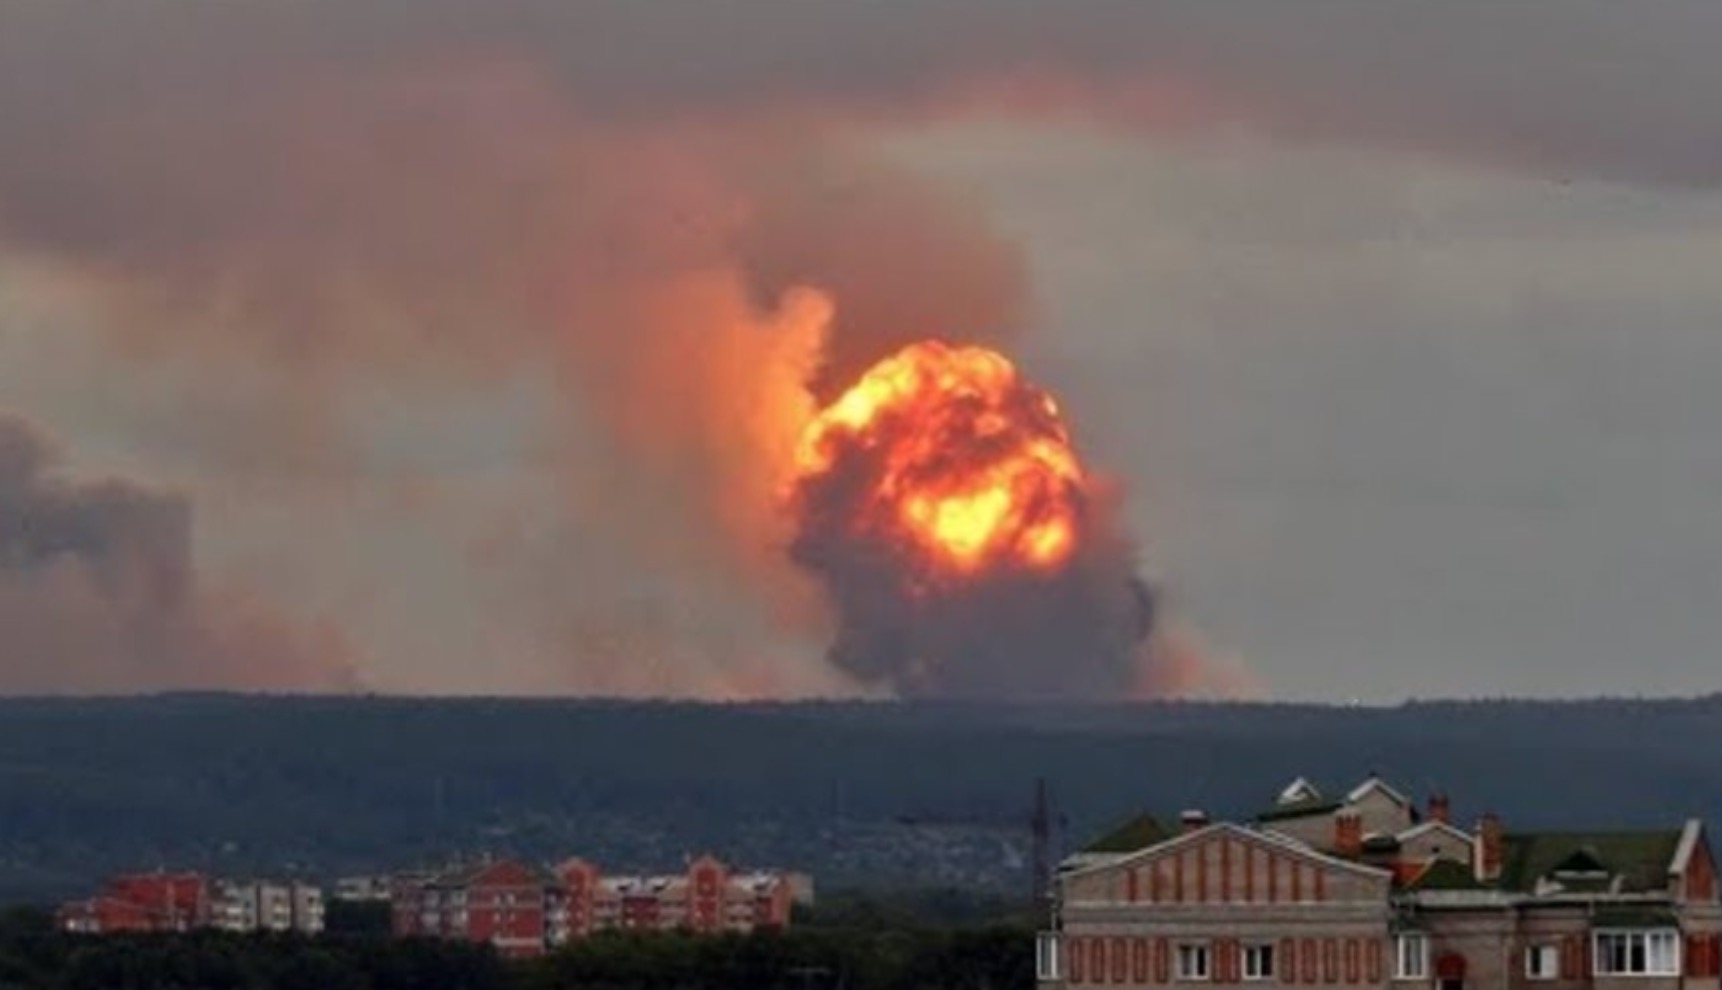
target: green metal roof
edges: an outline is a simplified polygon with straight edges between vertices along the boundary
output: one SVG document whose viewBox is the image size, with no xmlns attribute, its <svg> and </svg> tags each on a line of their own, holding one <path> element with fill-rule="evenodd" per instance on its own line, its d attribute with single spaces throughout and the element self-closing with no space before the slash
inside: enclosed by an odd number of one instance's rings
<svg viewBox="0 0 1722 990">
<path fill-rule="evenodd" d="M 1150 814 L 1140 814 L 1101 836 L 1083 849 L 1083 853 L 1131 853 L 1165 841 L 1174 835 Z"/>
<path fill-rule="evenodd" d="M 1677 829 L 1634 832 L 1558 833 L 1510 833 L 1504 836 L 1505 859 L 1499 885 L 1505 890 L 1530 891 L 1539 879 L 1553 876 L 1563 868 L 1601 869 L 1611 876 L 1622 876 L 1622 892 L 1659 891 L 1667 886 L 1667 872 L 1680 840 L 1681 832 Z M 1571 886 L 1584 882 L 1576 877 L 1564 882 Z"/>
<path fill-rule="evenodd" d="M 1453 891 L 1486 889 L 1476 878 L 1470 866 L 1450 859 L 1437 859 L 1405 886 L 1408 891 Z"/>
</svg>

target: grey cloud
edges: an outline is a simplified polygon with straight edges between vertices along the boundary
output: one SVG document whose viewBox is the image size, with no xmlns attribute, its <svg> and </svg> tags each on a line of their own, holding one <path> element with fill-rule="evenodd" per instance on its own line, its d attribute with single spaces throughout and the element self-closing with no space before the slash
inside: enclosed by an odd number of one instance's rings
<svg viewBox="0 0 1722 990">
<path fill-rule="evenodd" d="M 170 688 L 321 689 L 350 687 L 354 683 L 336 636 L 302 630 L 237 592 L 199 586 L 191 557 L 191 507 L 185 499 L 144 489 L 122 480 L 71 481 L 55 473 L 56 454 L 41 432 L 24 420 L 0 415 L 0 637 L 7 645 L 0 667 L 0 690 L 11 693 L 114 692 Z"/>
<path fill-rule="evenodd" d="M 1017 102 L 1020 108 L 1170 124 L 1242 125 L 1280 136 L 1345 140 L 1449 151 L 1592 176 L 1638 181 L 1713 184 L 1722 173 L 1722 132 L 1713 95 L 1722 85 L 1710 41 L 1722 31 L 1722 9 L 1704 0 L 1663 0 L 1651 6 L 1575 0 L 1559 7 L 1469 1 L 1393 8 L 1347 0 L 1236 3 L 989 0 L 928 0 L 918 3 L 780 3 L 769 0 L 670 3 L 431 0 L 225 5 L 179 0 L 153 0 L 124 6 L 11 5 L 0 16 L 0 58 L 11 78 L 0 112 L 7 139 L 55 135 L 94 106 L 113 110 L 177 98 L 232 105 L 255 87 L 403 64 L 476 57 L 523 60 L 556 77 L 572 103 L 597 114 L 745 115 L 800 107 L 833 116 L 919 112 L 954 96 Z"/>
</svg>

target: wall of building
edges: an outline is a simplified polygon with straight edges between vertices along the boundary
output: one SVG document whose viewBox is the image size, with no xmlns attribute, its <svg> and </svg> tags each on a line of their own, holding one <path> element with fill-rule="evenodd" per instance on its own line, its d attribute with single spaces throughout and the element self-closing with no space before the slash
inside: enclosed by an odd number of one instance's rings
<svg viewBox="0 0 1722 990">
<path fill-rule="evenodd" d="M 1398 855 L 1400 859 L 1415 862 L 1441 858 L 1462 863 L 1468 867 L 1472 864 L 1474 847 L 1473 841 L 1469 835 L 1436 828 L 1432 828 L 1402 842 Z"/>
</svg>

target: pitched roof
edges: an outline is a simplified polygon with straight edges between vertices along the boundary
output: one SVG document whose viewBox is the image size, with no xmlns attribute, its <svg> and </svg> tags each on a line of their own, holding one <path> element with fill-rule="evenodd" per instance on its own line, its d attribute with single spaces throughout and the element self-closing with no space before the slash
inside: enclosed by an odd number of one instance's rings
<svg viewBox="0 0 1722 990">
<path fill-rule="evenodd" d="M 466 887 L 475 885 L 522 886 L 542 883 L 547 880 L 546 872 L 530 865 L 510 860 L 492 860 L 457 866 L 452 868 L 435 877 L 434 882 L 436 886 Z"/>
<path fill-rule="evenodd" d="M 1407 797 L 1389 785 L 1380 777 L 1376 775 L 1371 775 L 1350 791 L 1346 796 L 1345 800 L 1348 804 L 1358 802 L 1372 791 L 1379 791 L 1388 796 L 1390 800 L 1403 807 L 1409 807 L 1411 803 Z"/>
<path fill-rule="evenodd" d="M 1461 843 L 1470 843 L 1473 838 L 1469 834 L 1447 822 L 1436 819 L 1428 819 L 1401 832 L 1396 836 L 1401 843 L 1409 842 L 1433 831 L 1439 831 L 1447 834 Z"/>
<path fill-rule="evenodd" d="M 1457 890 L 1475 890 L 1484 889 L 1485 885 L 1479 882 L 1469 866 L 1450 859 L 1434 859 L 1420 872 L 1406 882 L 1405 889 L 1413 891 L 1434 890 L 1450 891 Z"/>
<path fill-rule="evenodd" d="M 1084 854 L 1130 853 L 1162 842 L 1176 834 L 1166 828 L 1153 816 L 1143 813 L 1123 823 L 1095 840 L 1081 850 Z"/>
<path fill-rule="evenodd" d="M 1343 802 L 1316 797 L 1290 802 L 1280 803 L 1260 813 L 1255 817 L 1258 822 L 1276 821 L 1327 814 L 1337 810 L 1343 806 Z"/>
<path fill-rule="evenodd" d="M 1504 836 L 1505 859 L 1499 884 L 1503 889 L 1525 891 L 1533 889 L 1539 879 L 1550 876 L 1563 867 L 1598 865 L 1610 875 L 1620 877 L 1622 892 L 1661 890 L 1666 887 L 1669 872 L 1682 838 L 1682 830 L 1579 833 L 1510 833 Z"/>
<path fill-rule="evenodd" d="M 1704 839 L 1702 822 L 1697 819 L 1689 819 L 1682 829 L 1680 841 L 1670 868 L 1673 872 L 1685 874 L 1692 857 Z"/>
<path fill-rule="evenodd" d="M 1150 855 L 1162 855 L 1190 844 L 1200 843 L 1220 834 L 1227 834 L 1246 841 L 1274 846 L 1287 853 L 1320 863 L 1330 868 L 1376 878 L 1391 877 L 1391 870 L 1333 856 L 1299 841 L 1271 831 L 1255 829 L 1229 822 L 1222 821 L 1172 836 L 1159 842 L 1128 853 L 1081 853 L 1066 860 L 1067 874 L 1085 872 L 1112 867 L 1122 863 L 1135 861 Z"/>
<path fill-rule="evenodd" d="M 1283 788 L 1277 799 L 1278 804 L 1289 804 L 1312 800 L 1320 800 L 1322 796 L 1320 790 L 1306 778 L 1300 776 Z"/>
</svg>

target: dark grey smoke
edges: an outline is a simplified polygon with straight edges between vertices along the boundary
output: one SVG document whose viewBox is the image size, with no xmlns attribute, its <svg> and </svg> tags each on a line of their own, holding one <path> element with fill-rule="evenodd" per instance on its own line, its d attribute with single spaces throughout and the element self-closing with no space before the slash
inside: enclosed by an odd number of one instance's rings
<svg viewBox="0 0 1722 990">
<path fill-rule="evenodd" d="M 330 689 L 354 686 L 336 637 L 307 635 L 242 596 L 199 588 L 191 555 L 192 508 L 182 497 L 154 492 L 120 480 L 74 482 L 54 475 L 54 450 L 39 431 L 20 419 L 0 414 L 0 641 L 5 642 L 0 687 L 11 693 L 112 692 L 175 688 Z"/>
<path fill-rule="evenodd" d="M 821 581 L 836 615 L 837 631 L 828 659 L 866 684 L 882 684 L 908 697 L 1118 699 L 1137 690 L 1156 611 L 1149 588 L 1136 574 L 1131 544 L 1108 505 L 1074 484 L 1037 493 L 1036 497 L 1066 500 L 1075 507 L 1078 545 L 1073 556 L 1054 571 L 1016 567 L 1007 559 L 995 559 L 976 571 L 955 575 L 901 530 L 895 501 L 878 498 L 887 478 L 938 478 L 956 466 L 980 469 L 1021 442 L 1061 435 L 1062 427 L 1044 408 L 1040 391 L 1023 384 L 998 404 L 1013 426 L 1007 433 L 981 433 L 973 418 L 994 406 L 956 399 L 921 421 L 888 412 L 874 420 L 865 439 L 833 437 L 831 468 L 800 478 L 792 500 L 798 522 L 791 557 Z M 939 453 L 905 467 L 889 465 L 890 452 L 923 444 Z"/>
<path fill-rule="evenodd" d="M 988 578 L 936 596 L 919 596 L 904 584 L 906 569 L 883 548 L 824 534 L 827 538 L 805 537 L 796 545 L 796 559 L 822 578 L 840 617 L 837 637 L 827 657 L 866 683 L 888 685 L 904 696 L 997 699 L 1117 699 L 1130 696 L 1141 682 L 1140 660 L 1153 622 L 1153 598 L 1127 558 L 1100 552 L 1084 552 L 1064 571 L 1046 578 L 1019 574 Z"/>
</svg>

